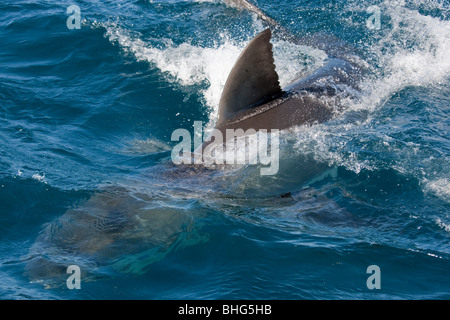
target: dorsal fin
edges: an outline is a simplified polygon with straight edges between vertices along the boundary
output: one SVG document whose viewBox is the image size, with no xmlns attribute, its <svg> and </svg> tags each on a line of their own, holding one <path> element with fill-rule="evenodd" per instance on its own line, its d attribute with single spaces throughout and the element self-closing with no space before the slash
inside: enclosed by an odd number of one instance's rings
<svg viewBox="0 0 450 320">
<path fill-rule="evenodd" d="M 220 100 L 218 126 L 230 119 L 239 112 L 262 104 L 269 101 L 282 92 L 279 83 L 278 74 L 276 73 L 272 49 L 272 44 L 270 43 L 271 35 L 270 29 L 266 29 L 251 40 L 239 57 L 232 69 L 227 80 Z"/>
</svg>

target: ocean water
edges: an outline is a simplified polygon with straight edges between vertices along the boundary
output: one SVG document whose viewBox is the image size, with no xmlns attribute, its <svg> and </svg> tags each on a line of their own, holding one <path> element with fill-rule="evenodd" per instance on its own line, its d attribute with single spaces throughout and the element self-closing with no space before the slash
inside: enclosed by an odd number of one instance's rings
<svg viewBox="0 0 450 320">
<path fill-rule="evenodd" d="M 261 176 L 259 164 L 214 168 L 179 168 L 171 163 L 172 134 L 178 127 L 193 131 L 194 121 L 201 121 L 206 132 L 215 126 L 220 96 L 230 70 L 243 48 L 265 25 L 253 13 L 228 6 L 220 0 L 70 0 L 56 1 L 2 0 L 0 12 L 0 299 L 450 299 L 450 88 L 450 2 L 441 0 L 368 1 L 254 0 L 260 9 L 297 36 L 328 34 L 347 43 L 355 59 L 366 68 L 357 97 L 344 102 L 345 109 L 326 123 L 289 129 L 280 133 L 280 169 L 275 176 Z M 322 50 L 273 37 L 276 68 L 282 85 L 321 65 L 328 55 Z M 79 266 L 81 289 L 69 289 L 67 267 Z M 66 9 L 73 4 L 80 8 L 80 28 L 68 29 L 67 22 L 73 12 Z M 380 272 L 368 273 L 368 267 L 378 266 Z M 367 282 L 381 285 L 373 289 Z"/>
</svg>

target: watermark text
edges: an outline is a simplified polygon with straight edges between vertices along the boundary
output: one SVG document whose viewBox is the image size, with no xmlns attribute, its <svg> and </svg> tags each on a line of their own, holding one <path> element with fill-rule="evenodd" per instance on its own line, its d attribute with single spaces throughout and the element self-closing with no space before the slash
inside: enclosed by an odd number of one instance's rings
<svg viewBox="0 0 450 320">
<path fill-rule="evenodd" d="M 264 129 L 259 130 L 251 129 L 228 129 L 224 130 L 214 129 L 208 137 L 203 141 L 203 128 L 201 120 L 194 122 L 194 139 L 191 134 L 187 129 L 177 129 L 172 133 L 171 140 L 180 142 L 172 149 L 172 160 L 175 165 L 188 164 L 195 164 L 208 166 L 219 165 L 243 165 L 247 164 L 252 165 L 262 164 L 260 171 L 261 175 L 275 175 L 279 169 L 279 130 L 275 129 L 269 131 Z M 194 150 L 192 153 L 192 141 L 194 145 Z"/>
</svg>

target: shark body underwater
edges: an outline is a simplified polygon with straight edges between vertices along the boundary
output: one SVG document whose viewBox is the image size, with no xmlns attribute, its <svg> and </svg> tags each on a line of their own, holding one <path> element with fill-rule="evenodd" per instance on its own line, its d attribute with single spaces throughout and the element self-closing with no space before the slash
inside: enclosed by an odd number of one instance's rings
<svg viewBox="0 0 450 320">
<path fill-rule="evenodd" d="M 240 55 L 230 73 L 225 85 L 219 105 L 219 117 L 215 128 L 224 134 L 227 129 L 281 130 L 300 125 L 311 125 L 324 122 L 333 118 L 336 105 L 330 107 L 324 97 L 338 97 L 339 91 L 358 89 L 356 85 L 361 74 L 360 67 L 339 54 L 346 51 L 335 39 L 319 37 L 318 40 L 299 40 L 253 5 L 245 0 L 225 0 L 228 5 L 252 11 L 270 27 L 260 33 L 251 40 Z M 173 250 L 207 240 L 207 236 L 197 231 L 193 218 L 169 203 L 180 201 L 169 196 L 134 191 L 121 187 L 110 187 L 96 193 L 79 207 L 71 209 L 54 221 L 46 224 L 30 250 L 25 268 L 27 276 L 34 282 L 43 282 L 46 286 L 65 285 L 67 267 L 74 264 L 79 265 L 83 274 L 103 264 L 111 266 L 115 271 L 131 273 L 142 273 L 152 263 L 160 260 Z M 328 58 L 322 67 L 282 88 L 275 67 L 271 41 L 272 30 L 284 39 L 303 44 L 314 46 L 327 52 Z M 161 200 L 170 204 L 164 208 L 160 207 Z M 206 140 L 201 148 L 205 148 L 212 140 Z M 180 167 L 177 172 L 182 172 L 184 167 Z M 53 279 L 50 285 L 47 279 Z"/>
</svg>

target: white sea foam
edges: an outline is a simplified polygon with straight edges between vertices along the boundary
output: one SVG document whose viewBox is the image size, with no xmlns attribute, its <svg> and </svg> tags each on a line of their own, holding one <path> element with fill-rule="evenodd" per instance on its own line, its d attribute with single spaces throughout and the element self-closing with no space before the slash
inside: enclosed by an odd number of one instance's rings
<svg viewBox="0 0 450 320">
<path fill-rule="evenodd" d="M 432 193 L 439 197 L 448 200 L 446 201 L 450 201 L 450 180 L 445 178 L 439 178 L 441 179 L 430 180 L 424 179 L 423 183 L 424 187 L 423 186 L 424 191 Z"/>
<path fill-rule="evenodd" d="M 243 48 L 245 44 L 238 44 L 224 37 L 223 43 L 218 44 L 214 47 L 210 48 L 195 46 L 188 43 L 177 45 L 172 44 L 170 40 L 166 40 L 167 46 L 162 49 L 153 47 L 137 37 L 133 36 L 113 23 L 106 25 L 106 35 L 110 41 L 118 43 L 124 50 L 134 55 L 138 61 L 147 61 L 151 63 L 164 73 L 169 81 L 176 82 L 183 86 L 189 86 L 207 83 L 209 84 L 207 89 L 203 91 L 203 96 L 206 104 L 211 110 L 211 120 L 215 120 L 217 114 L 220 97 L 228 75 L 233 65 Z"/>
<path fill-rule="evenodd" d="M 372 58 L 378 62 L 378 71 L 373 79 L 367 79 L 362 85 L 365 95 L 360 104 L 356 107 L 373 110 L 397 92 L 409 86 L 426 86 L 440 84 L 449 79 L 450 69 L 450 60 L 447 55 L 450 50 L 450 22 L 429 16 L 423 15 L 416 10 L 407 8 L 403 1 L 386 1 L 380 4 L 381 14 L 390 18 L 390 25 L 381 25 L 381 36 L 373 43 L 368 44 L 367 50 L 372 52 Z M 429 5 L 432 1 L 426 1 Z"/>
<path fill-rule="evenodd" d="M 314 48 L 302 45 L 295 44 L 287 41 L 281 40 L 273 39 L 273 49 L 276 68 L 279 78 L 280 86 L 283 87 L 302 76 L 315 69 L 321 66 L 328 55 L 324 51 Z"/>
<path fill-rule="evenodd" d="M 45 179 L 45 174 L 41 174 L 37 173 L 33 175 L 32 178 L 32 179 L 36 180 L 40 182 L 47 183 Z"/>
<path fill-rule="evenodd" d="M 450 232 L 450 223 L 444 223 L 440 218 L 436 218 L 436 220 L 435 220 L 439 227 L 440 227 L 446 231 L 446 232 Z"/>
<path fill-rule="evenodd" d="M 337 121 L 332 125 L 314 126 L 307 128 L 297 128 L 296 133 L 298 137 L 296 148 L 299 153 L 313 152 L 315 158 L 329 163 L 333 165 L 340 165 L 357 173 L 364 168 L 370 170 L 379 168 L 378 158 L 368 158 L 352 148 L 352 144 L 358 137 L 365 138 L 365 131 L 378 138 L 371 137 L 372 141 L 377 139 L 384 144 L 378 148 L 397 154 L 411 155 L 410 161 L 414 162 L 420 157 L 416 151 L 422 147 L 405 144 L 393 147 L 386 138 L 386 133 L 378 131 L 373 126 L 371 114 L 383 106 L 385 102 L 398 92 L 411 86 L 426 87 L 439 86 L 449 81 L 450 69 L 450 60 L 447 55 L 450 50 L 450 22 L 439 18 L 424 15 L 414 8 L 407 8 L 405 4 L 400 1 L 386 1 L 379 4 L 382 15 L 388 16 L 391 21 L 390 25 L 382 25 L 379 33 L 384 35 L 377 38 L 375 33 L 373 42 L 366 44 L 366 49 L 375 70 L 374 74 L 366 77 L 360 84 L 362 91 L 361 99 L 351 100 L 345 114 L 360 114 L 369 116 L 362 116 L 360 121 Z M 432 190 L 441 196 L 448 198 L 448 184 L 443 180 L 425 183 L 427 190 Z M 393 167 L 405 173 L 415 169 L 412 164 L 404 166 L 403 159 L 398 158 L 398 165 Z M 355 2 L 349 10 L 357 10 L 364 11 L 359 2 Z M 432 1 L 425 1 L 430 7 Z"/>
<path fill-rule="evenodd" d="M 450 60 L 447 55 L 450 50 L 450 22 L 441 19 L 423 15 L 416 10 L 407 8 L 403 1 L 394 1 L 386 0 L 380 4 L 381 14 L 390 18 L 390 25 L 381 25 L 382 31 L 386 28 L 391 28 L 374 42 L 367 45 L 367 51 L 371 51 L 374 59 L 379 66 L 375 77 L 367 79 L 361 83 L 364 94 L 360 102 L 353 105 L 353 109 L 373 110 L 396 92 L 408 86 L 423 86 L 444 82 L 450 73 Z M 184 86 L 208 83 L 208 88 L 203 93 L 206 105 L 211 108 L 211 121 L 215 120 L 221 93 L 231 68 L 247 42 L 237 42 L 222 33 L 221 40 L 213 47 L 201 47 L 186 43 L 175 45 L 168 39 L 164 48 L 154 47 L 114 23 L 105 23 L 106 35 L 111 42 L 117 43 L 126 51 L 133 54 L 137 60 L 150 62 L 167 75 L 169 80 L 174 81 Z M 282 87 L 298 76 L 320 65 L 327 56 L 323 51 L 274 39 L 274 56 Z M 418 0 L 413 2 L 418 5 L 432 7 L 432 3 L 439 8 L 445 7 L 441 1 Z M 364 11 L 364 7 L 354 3 L 350 10 Z M 255 19 L 255 27 L 262 30 L 263 26 Z"/>
<path fill-rule="evenodd" d="M 175 45 L 169 40 L 165 41 L 166 45 L 163 49 L 154 47 L 113 23 L 103 25 L 106 29 L 106 36 L 111 42 L 119 44 L 123 50 L 134 55 L 138 61 L 147 61 L 151 63 L 167 75 L 167 79 L 183 86 L 192 86 L 207 83 L 208 87 L 202 93 L 206 105 L 210 110 L 210 126 L 214 124 L 217 118 L 219 102 L 225 83 L 234 64 L 247 43 L 234 41 L 225 35 L 221 35 L 222 41 L 213 47 L 201 47 L 186 43 Z M 277 70 L 280 76 L 280 85 L 283 86 L 288 84 L 304 73 L 319 66 L 327 56 L 323 51 L 282 41 L 275 41 L 274 46 L 274 57 Z"/>
</svg>

